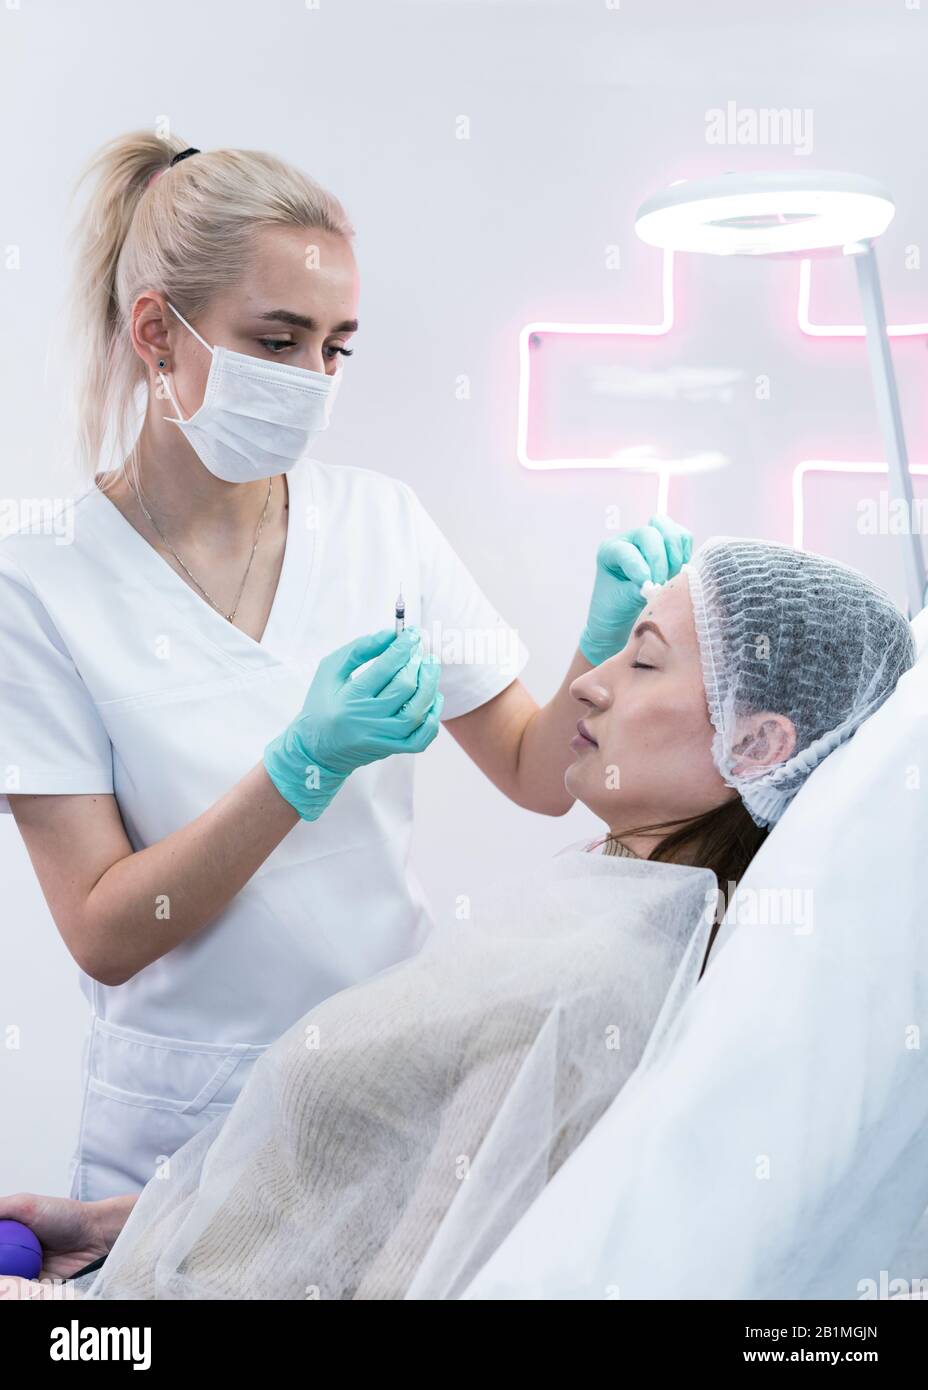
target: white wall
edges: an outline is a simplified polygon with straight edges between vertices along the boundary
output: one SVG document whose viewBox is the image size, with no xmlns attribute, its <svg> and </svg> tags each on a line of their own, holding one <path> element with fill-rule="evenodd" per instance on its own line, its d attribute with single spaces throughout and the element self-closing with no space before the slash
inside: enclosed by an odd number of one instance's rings
<svg viewBox="0 0 928 1390">
<path fill-rule="evenodd" d="M 19 247 L 20 266 L 0 276 L 1 497 L 68 496 L 75 490 L 61 400 L 69 193 L 78 166 L 103 140 L 166 116 L 190 144 L 263 148 L 298 162 L 342 197 L 359 230 L 363 321 L 334 428 L 319 456 L 381 468 L 412 483 L 502 612 L 519 627 L 533 655 L 526 682 L 540 699 L 552 692 L 576 644 L 608 507 L 618 505 L 629 525 L 654 510 L 653 479 L 608 471 L 527 472 L 515 462 L 517 332 L 530 319 L 653 321 L 658 315 L 658 255 L 635 240 L 632 217 L 642 199 L 674 179 L 734 169 L 827 167 L 870 173 L 889 184 L 899 210 L 879 249 L 890 320 L 928 321 L 928 288 L 909 248 L 921 246 L 928 210 L 924 84 L 928 14 L 899 0 L 849 0 L 833 6 L 678 0 L 398 1 L 242 2 L 161 0 L 156 7 L 90 0 L 78 7 L 24 0 L 0 11 L 0 93 L 3 139 L 0 245 Z M 670 509 L 701 538 L 715 531 L 791 540 L 790 469 L 803 456 L 881 457 L 863 343 L 809 341 L 795 327 L 796 265 L 690 260 L 678 265 L 678 330 L 660 346 L 618 341 L 595 358 L 609 370 L 636 368 L 667 384 L 672 367 L 732 371 L 731 399 L 612 404 L 617 444 L 630 424 L 658 441 L 714 443 L 733 458 L 727 470 L 674 484 Z M 75 1132 L 84 1002 L 11 821 L 0 826 L 0 1024 L 22 1027 L 23 1048 L 0 1052 L 0 1190 L 61 1190 Z M 436 901 L 446 901 L 490 870 L 581 837 L 593 823 L 582 807 L 558 822 L 535 817 L 506 804 L 443 736 L 420 765 L 417 865 Z M 856 533 L 854 505 L 879 484 L 860 480 L 812 483 L 807 543 L 863 567 L 902 596 L 893 544 Z M 811 110 L 813 152 L 706 143 L 706 112 L 734 100 L 739 107 Z M 925 461 L 924 337 L 894 347 L 912 455 Z M 582 437 L 595 401 L 582 343 L 553 375 L 562 384 L 559 426 Z M 857 318 L 852 267 L 841 261 L 816 268 L 815 310 L 821 318 Z M 619 246 L 622 269 L 606 269 L 608 246 Z M 455 397 L 460 374 L 471 378 L 470 400 Z M 770 400 L 756 399 L 757 377 L 770 378 Z M 470 139 L 455 138 L 459 116 L 470 118 Z"/>
</svg>

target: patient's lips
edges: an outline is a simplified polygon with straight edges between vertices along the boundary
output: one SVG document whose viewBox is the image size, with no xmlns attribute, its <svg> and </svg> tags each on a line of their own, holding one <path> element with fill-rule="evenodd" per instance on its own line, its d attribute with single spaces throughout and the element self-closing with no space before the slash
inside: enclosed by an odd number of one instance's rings
<svg viewBox="0 0 928 1390">
<path fill-rule="evenodd" d="M 578 734 L 570 741 L 569 747 L 578 752 L 590 747 L 598 747 L 598 745 L 589 733 L 582 718 L 577 725 Z"/>
</svg>

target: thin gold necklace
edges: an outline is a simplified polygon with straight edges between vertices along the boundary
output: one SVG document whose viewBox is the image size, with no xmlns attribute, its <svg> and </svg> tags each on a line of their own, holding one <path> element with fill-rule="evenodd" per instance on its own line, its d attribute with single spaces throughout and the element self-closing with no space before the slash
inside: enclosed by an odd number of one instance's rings
<svg viewBox="0 0 928 1390">
<path fill-rule="evenodd" d="M 202 594 L 215 609 L 230 622 L 234 622 L 244 589 L 252 567 L 259 539 L 267 516 L 273 483 L 273 476 L 269 480 L 268 493 L 263 512 L 259 521 L 250 558 L 238 592 L 234 606 L 230 613 L 225 613 L 199 581 L 195 577 L 168 540 L 144 504 L 134 482 L 127 472 L 127 479 L 143 513 L 180 566 Z"/>
</svg>

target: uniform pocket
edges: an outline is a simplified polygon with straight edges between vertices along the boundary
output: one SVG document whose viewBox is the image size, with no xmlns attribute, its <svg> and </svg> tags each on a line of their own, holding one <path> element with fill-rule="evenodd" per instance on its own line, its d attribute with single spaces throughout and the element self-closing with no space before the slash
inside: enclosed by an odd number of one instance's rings
<svg viewBox="0 0 928 1390">
<path fill-rule="evenodd" d="M 228 1112 L 266 1045 L 211 1043 L 140 1032 L 93 1017 L 88 1045 L 84 1100 L 71 1195 L 87 1201 L 140 1189 L 152 1178 L 170 1180 L 171 1156 L 207 1124 Z"/>
</svg>

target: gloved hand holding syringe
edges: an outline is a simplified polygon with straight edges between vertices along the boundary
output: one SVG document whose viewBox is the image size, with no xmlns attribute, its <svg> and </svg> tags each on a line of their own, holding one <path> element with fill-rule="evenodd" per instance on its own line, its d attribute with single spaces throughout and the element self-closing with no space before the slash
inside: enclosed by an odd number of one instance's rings
<svg viewBox="0 0 928 1390">
<path fill-rule="evenodd" d="M 305 820 L 317 820 L 352 771 L 396 753 L 418 753 L 428 747 L 438 733 L 444 697 L 438 689 L 441 665 L 433 655 L 425 656 L 418 628 L 405 626 L 405 604 L 400 593 L 395 604 L 395 627 L 357 638 L 321 660 L 299 715 L 265 750 L 264 765 L 277 790 Z"/>
</svg>

